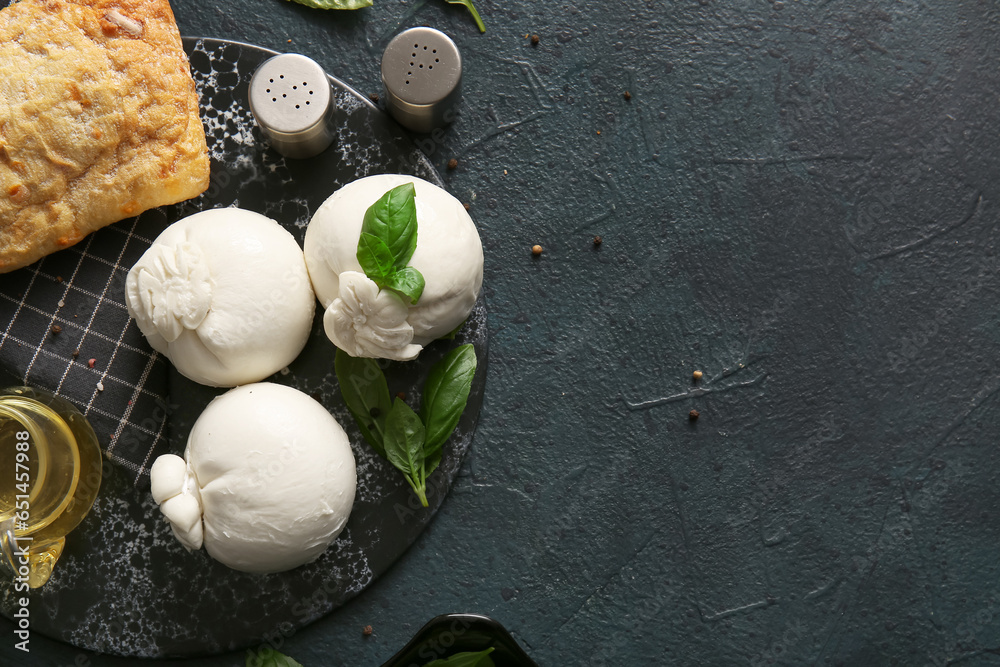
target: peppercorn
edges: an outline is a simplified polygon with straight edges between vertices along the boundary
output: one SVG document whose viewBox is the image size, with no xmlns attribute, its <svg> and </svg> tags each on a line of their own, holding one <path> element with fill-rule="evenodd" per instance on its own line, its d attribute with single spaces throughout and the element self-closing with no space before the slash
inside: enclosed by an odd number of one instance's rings
<svg viewBox="0 0 1000 667">
<path fill-rule="evenodd" d="M 689 418 L 692 422 L 693 421 L 697 420 L 699 418 L 700 414 L 697 410 L 692 409 L 689 413 Z"/>
<path fill-rule="evenodd" d="M 542 246 L 537 244 L 532 247 L 532 251 L 533 255 L 538 256 L 542 254 L 543 250 Z"/>
<path fill-rule="evenodd" d="M 457 159 L 453 158 L 452 158 L 448 161 L 447 166 L 448 170 L 453 170 L 457 168 L 458 164 L 458 163 Z"/>
<path fill-rule="evenodd" d="M 538 45 L 540 41 L 540 37 L 536 34 L 532 34 L 530 39 L 531 43 L 534 47 Z"/>
<path fill-rule="evenodd" d="M 593 243 L 594 247 L 599 246 L 603 243 L 603 238 L 599 235 L 595 235 L 593 239 Z"/>
<path fill-rule="evenodd" d="M 629 91 L 625 91 L 624 94 L 624 98 L 626 101 L 630 101 L 632 96 L 631 95 Z"/>
<path fill-rule="evenodd" d="M 373 627 L 370 625 L 366 625 L 363 629 L 362 634 L 366 637 L 371 636 L 373 633 Z"/>
<path fill-rule="evenodd" d="M 695 370 L 692 375 L 694 381 L 698 381 L 702 379 L 703 375 L 703 372 L 699 370 Z"/>
<path fill-rule="evenodd" d="M 61 333 L 62 329 L 60 325 L 52 325 L 51 330 L 51 331 L 54 335 L 57 334 Z"/>
</svg>

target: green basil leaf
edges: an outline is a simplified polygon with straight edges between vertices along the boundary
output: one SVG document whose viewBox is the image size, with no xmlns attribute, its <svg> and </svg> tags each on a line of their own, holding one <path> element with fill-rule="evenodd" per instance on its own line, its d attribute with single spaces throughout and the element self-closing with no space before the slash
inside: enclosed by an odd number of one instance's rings
<svg viewBox="0 0 1000 667">
<path fill-rule="evenodd" d="M 496 667 L 490 655 L 495 649 L 492 647 L 480 652 L 465 652 L 457 653 L 445 659 L 438 659 L 426 664 L 425 667 Z"/>
<path fill-rule="evenodd" d="M 440 447 L 431 452 L 425 452 L 426 459 L 425 457 L 422 479 L 425 480 L 436 470 L 442 460 L 443 448 Z"/>
<path fill-rule="evenodd" d="M 257 652 L 247 650 L 246 667 L 303 667 L 300 663 L 289 657 L 275 650 L 266 647 Z"/>
<path fill-rule="evenodd" d="M 447 0 L 445 1 L 451 4 L 457 4 L 464 5 L 472 15 L 475 22 L 481 33 L 484 33 L 486 30 L 485 26 L 479 14 L 473 4 L 472 0 Z"/>
<path fill-rule="evenodd" d="M 428 455 L 439 450 L 457 426 L 460 417 L 466 406 L 477 364 L 477 360 L 474 348 L 470 343 L 458 347 L 451 351 L 431 369 L 424 387 L 421 403 L 421 416 L 426 428 L 426 438 L 425 451 Z"/>
<path fill-rule="evenodd" d="M 352 357 L 342 350 L 337 349 L 335 357 L 335 368 L 342 395 L 348 408 L 354 417 L 364 438 L 381 457 L 386 458 L 384 439 L 387 418 L 392 406 L 385 376 L 374 359 Z"/>
<path fill-rule="evenodd" d="M 406 267 L 397 271 L 387 278 L 385 286 L 398 292 L 410 299 L 413 305 L 417 303 L 423 291 L 425 284 L 424 278 L 420 272 L 413 267 Z"/>
<path fill-rule="evenodd" d="M 359 262 L 366 275 L 381 286 L 385 283 L 394 270 L 394 257 L 383 239 L 372 234 L 363 232 L 360 236 L 356 255 Z"/>
<path fill-rule="evenodd" d="M 424 454 L 425 428 L 418 415 L 402 400 L 397 398 L 394 402 L 385 422 L 385 449 L 387 459 L 411 480 L 418 480 L 424 463 Z"/>
<path fill-rule="evenodd" d="M 391 189 L 367 210 L 362 225 L 362 234 L 370 234 L 381 239 L 388 248 L 393 259 L 393 265 L 397 270 L 406 267 L 415 249 L 417 241 L 417 226 L 414 184 L 410 182 Z"/>
<path fill-rule="evenodd" d="M 352 10 L 372 6 L 374 0 L 293 0 L 298 3 L 310 7 L 321 9 Z"/>
</svg>

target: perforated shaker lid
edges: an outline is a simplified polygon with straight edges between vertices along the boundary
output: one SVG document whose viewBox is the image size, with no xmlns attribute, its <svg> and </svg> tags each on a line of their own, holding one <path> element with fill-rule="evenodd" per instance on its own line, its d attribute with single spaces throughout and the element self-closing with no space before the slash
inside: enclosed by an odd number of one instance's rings
<svg viewBox="0 0 1000 667">
<path fill-rule="evenodd" d="M 272 145 L 281 152 L 292 157 L 302 157 L 319 153 L 332 142 L 332 134 L 327 126 L 332 99 L 330 83 L 326 73 L 318 63 L 300 54 L 282 54 L 268 59 L 257 70 L 250 81 L 249 94 L 250 107 L 258 124 L 271 140 Z"/>
<path fill-rule="evenodd" d="M 457 104 L 462 76 L 462 62 L 460 53 L 454 42 L 444 32 L 428 27 L 416 27 L 404 31 L 391 40 L 383 53 L 381 65 L 381 74 L 387 97 L 387 108 L 404 125 L 418 131 L 427 131 L 445 122 L 444 115 L 447 110 Z"/>
</svg>

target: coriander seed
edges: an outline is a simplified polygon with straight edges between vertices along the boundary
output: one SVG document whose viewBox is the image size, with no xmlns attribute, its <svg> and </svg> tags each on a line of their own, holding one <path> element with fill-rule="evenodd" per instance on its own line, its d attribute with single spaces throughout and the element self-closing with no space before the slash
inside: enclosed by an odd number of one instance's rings
<svg viewBox="0 0 1000 667">
<path fill-rule="evenodd" d="M 537 244 L 532 247 L 532 251 L 533 255 L 538 256 L 542 254 L 543 250 L 542 246 Z"/>
<path fill-rule="evenodd" d="M 694 381 L 698 381 L 702 379 L 703 375 L 703 372 L 699 370 L 695 370 L 692 375 Z"/>
</svg>

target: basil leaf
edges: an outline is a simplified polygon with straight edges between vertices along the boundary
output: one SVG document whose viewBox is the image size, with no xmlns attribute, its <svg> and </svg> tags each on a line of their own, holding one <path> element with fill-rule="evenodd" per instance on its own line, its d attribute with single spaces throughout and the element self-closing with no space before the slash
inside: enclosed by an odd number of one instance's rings
<svg viewBox="0 0 1000 667">
<path fill-rule="evenodd" d="M 392 406 L 385 376 L 374 359 L 352 357 L 342 350 L 337 349 L 335 357 L 335 368 L 341 393 L 363 436 L 379 455 L 386 459 L 384 440 L 387 418 Z"/>
<path fill-rule="evenodd" d="M 366 275 L 381 286 L 393 272 L 394 258 L 391 251 L 382 238 L 369 233 L 363 232 L 360 236 L 356 255 L 359 262 Z"/>
<path fill-rule="evenodd" d="M 406 267 L 397 271 L 387 278 L 385 287 L 396 291 L 409 298 L 412 304 L 416 304 L 423 291 L 425 284 L 422 274 L 416 269 L 412 267 Z"/>
<path fill-rule="evenodd" d="M 457 426 L 460 417 L 466 406 L 477 364 L 477 359 L 473 345 L 467 344 L 458 347 L 451 351 L 431 369 L 424 387 L 421 405 L 421 416 L 426 428 L 426 441 L 425 450 L 428 454 L 439 450 Z"/>
<path fill-rule="evenodd" d="M 471 13 L 475 22 L 481 33 L 484 33 L 486 30 L 485 26 L 481 18 L 471 0 L 447 0 L 445 1 L 451 4 L 457 4 L 464 5 Z"/>
<path fill-rule="evenodd" d="M 352 10 L 372 6 L 374 0 L 293 0 L 298 3 L 310 7 L 321 9 Z"/>
<path fill-rule="evenodd" d="M 385 447 L 387 460 L 412 480 L 418 480 L 424 461 L 425 428 L 417 414 L 401 399 L 397 398 L 394 402 L 385 422 Z M 411 487 L 415 483 L 411 480 Z"/>
<path fill-rule="evenodd" d="M 417 226 L 414 185 L 411 181 L 390 190 L 366 211 L 362 227 L 362 234 L 370 234 L 379 238 L 386 244 L 393 259 L 393 266 L 397 269 L 405 268 L 415 249 L 417 241 Z"/>
<path fill-rule="evenodd" d="M 442 460 L 443 448 L 439 448 L 431 452 L 427 452 L 425 449 L 425 459 L 422 477 L 424 481 L 436 470 Z"/>
<path fill-rule="evenodd" d="M 252 651 L 248 650 L 246 660 L 246 667 L 303 667 L 299 662 L 272 649 L 268 648 L 259 651 L 264 655 L 260 655 Z"/>
<path fill-rule="evenodd" d="M 425 667 L 495 667 L 493 660 L 489 656 L 495 649 L 492 647 L 480 652 L 467 652 L 457 653 L 445 659 L 438 659 L 426 664 Z"/>
</svg>

